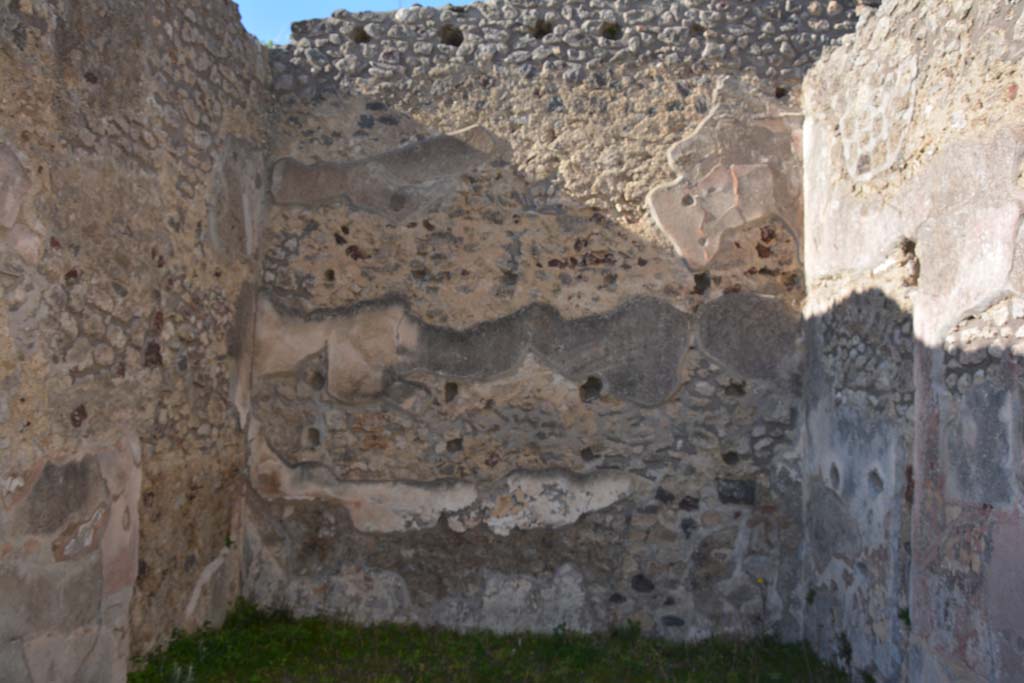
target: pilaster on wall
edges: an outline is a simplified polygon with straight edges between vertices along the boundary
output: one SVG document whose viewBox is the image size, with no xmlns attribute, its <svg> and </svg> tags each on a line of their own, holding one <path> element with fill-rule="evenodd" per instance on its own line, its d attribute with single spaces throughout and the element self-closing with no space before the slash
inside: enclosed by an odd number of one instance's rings
<svg viewBox="0 0 1024 683">
<path fill-rule="evenodd" d="M 808 578 L 822 584 L 808 610 L 807 635 L 823 653 L 843 659 L 878 680 L 949 681 L 1016 681 L 1024 673 L 1018 555 L 1024 522 L 1022 467 L 1019 331 L 1024 323 L 1019 231 L 1024 210 L 1020 181 L 1024 111 L 1018 98 L 1020 57 L 1024 52 L 1024 17 L 1019 6 L 987 1 L 888 3 L 864 21 L 853 39 L 827 56 L 806 81 L 805 182 L 810 333 L 810 386 L 806 392 L 808 447 Z M 912 385 L 881 428 L 867 412 L 886 409 L 888 395 Z M 889 335 L 886 310 L 903 322 Z M 908 380 L 912 344 L 913 382 Z M 817 518 L 828 520 L 816 534 Z M 836 538 L 834 527 L 850 530 Z"/>
<path fill-rule="evenodd" d="M 0 6 L 0 290 L 5 304 L 0 309 L 0 681 L 123 681 L 130 658 L 168 640 L 173 629 L 216 623 L 238 592 L 237 507 L 244 443 L 230 400 L 229 337 L 239 287 L 254 276 L 262 200 L 268 183 L 262 154 L 269 71 L 264 50 L 241 28 L 235 4 L 221 0 L 161 2 L 122 0 L 22 0 Z"/>
</svg>

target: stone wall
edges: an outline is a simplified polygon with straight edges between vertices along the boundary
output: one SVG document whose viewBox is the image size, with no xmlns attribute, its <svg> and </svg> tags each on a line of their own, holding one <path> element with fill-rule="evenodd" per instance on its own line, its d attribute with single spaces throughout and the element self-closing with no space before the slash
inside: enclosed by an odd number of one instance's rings
<svg viewBox="0 0 1024 683">
<path fill-rule="evenodd" d="M 763 0 L 743 2 L 604 0 L 565 2 L 518 0 L 498 1 L 440 8 L 415 6 L 390 13 L 336 11 L 331 18 L 294 23 L 292 43 L 275 61 L 275 89 L 285 92 L 308 87 L 312 81 L 333 80 L 347 89 L 408 91 L 410 82 L 441 77 L 447 72 L 468 69 L 504 80 L 518 76 L 552 75 L 575 85 L 605 84 L 611 65 L 658 64 L 670 68 L 678 79 L 704 72 L 754 75 L 782 88 L 796 85 L 829 41 L 855 28 L 855 0 Z"/>
<path fill-rule="evenodd" d="M 651 193 L 673 235 L 656 239 L 597 207 L 537 192 L 516 163 L 512 144 L 480 126 L 439 134 L 409 114 L 363 95 L 294 102 L 282 111 L 276 138 L 262 288 L 255 296 L 250 481 L 245 514 L 245 593 L 258 603 L 299 613 L 501 630 L 601 629 L 632 620 L 666 637 L 694 639 L 720 633 L 800 632 L 793 600 L 799 578 L 800 510 L 796 421 L 801 350 L 797 312 L 803 300 L 800 254 L 798 134 L 800 119 L 734 81 L 721 81 L 704 118 L 671 151 L 680 178 Z M 705 232 L 714 240 L 693 246 Z"/>
<path fill-rule="evenodd" d="M 302 614 L 512 630 L 601 629 L 631 621 L 673 640 L 725 634 L 799 637 L 866 680 L 1013 681 L 1024 668 L 1018 576 L 1023 533 L 1020 362 L 1024 347 L 1024 282 L 1019 261 L 1022 139 L 1018 65 L 1024 53 L 1024 9 L 999 0 L 872 2 L 492 3 L 300 22 L 293 44 L 266 51 L 241 29 L 231 1 L 15 0 L 0 9 L 0 508 L 0 680 L 122 680 L 130 657 L 165 643 L 172 630 L 217 623 L 237 595 Z M 828 42 L 852 28 L 856 11 L 860 27 L 811 72 L 804 87 L 805 122 L 795 104 L 802 74 Z"/>
<path fill-rule="evenodd" d="M 4 301 L 0 314 L 0 681 L 123 681 L 130 652 L 144 652 L 168 638 L 172 629 L 217 621 L 238 591 L 237 504 L 245 445 L 232 400 L 230 332 L 241 284 L 255 272 L 265 165 L 263 155 L 269 69 L 263 49 L 241 29 L 233 2 L 213 1 L 14 0 L 0 7 L 0 287 Z"/>
<path fill-rule="evenodd" d="M 625 223 L 646 229 L 645 195 L 672 171 L 664 150 L 706 115 L 716 75 L 743 75 L 752 86 L 793 106 L 801 77 L 826 43 L 854 28 L 857 0 L 645 1 L 530 2 L 502 0 L 443 9 L 412 7 L 393 14 L 336 12 L 331 18 L 297 23 L 293 43 L 270 52 L 276 93 L 284 100 L 358 92 L 414 118 L 429 130 L 447 132 L 479 124 L 510 144 L 515 165 L 533 186 L 534 193 L 548 201 L 568 199 L 616 213 Z M 459 47 L 444 44 L 445 26 L 463 35 Z M 368 111 L 362 126 L 388 126 L 389 116 L 376 121 Z M 612 41 L 601 34 L 609 26 L 618 26 L 622 37 Z M 538 21 L 551 32 L 537 37 Z"/>
<path fill-rule="evenodd" d="M 809 338 L 806 428 L 807 573 L 815 590 L 808 595 L 807 635 L 820 649 L 881 680 L 960 681 L 1019 681 L 1022 669 L 1019 540 L 1022 534 L 1020 360 L 1019 330 L 1024 309 L 1020 300 L 1021 140 L 1020 59 L 1024 51 L 1024 15 L 1014 2 L 936 1 L 886 4 L 813 70 L 806 83 L 805 170 Z"/>
<path fill-rule="evenodd" d="M 495 2 L 448 10 L 416 8 L 391 15 L 347 15 L 297 24 L 294 44 L 271 52 L 277 98 L 270 208 L 260 291 L 254 292 L 250 442 L 244 585 L 256 602 L 301 613 L 503 629 L 598 629 L 632 620 L 666 637 L 694 639 L 717 633 L 801 635 L 799 409 L 801 349 L 797 312 L 803 304 L 800 127 L 790 90 L 826 40 L 852 27 L 853 2 L 748 4 L 569 4 L 550 9 Z M 594 36 L 621 17 L 622 41 Z M 448 23 L 463 35 L 460 47 L 444 45 Z"/>
</svg>

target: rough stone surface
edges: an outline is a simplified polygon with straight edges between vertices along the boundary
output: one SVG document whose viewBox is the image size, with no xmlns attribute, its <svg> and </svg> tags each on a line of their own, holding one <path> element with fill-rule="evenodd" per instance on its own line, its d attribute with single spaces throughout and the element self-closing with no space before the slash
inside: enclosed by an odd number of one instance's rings
<svg viewBox="0 0 1024 683">
<path fill-rule="evenodd" d="M 800 618 L 790 595 L 798 579 L 799 507 L 787 505 L 796 464 L 796 383 L 778 380 L 799 367 L 799 327 L 791 324 L 801 303 L 798 221 L 785 229 L 768 220 L 738 226 L 699 279 L 663 239 L 646 239 L 634 226 L 565 195 L 540 193 L 516 164 L 522 150 L 481 128 L 437 137 L 379 101 L 355 96 L 314 102 L 289 100 L 288 116 L 302 122 L 278 132 L 262 291 L 254 308 L 249 472 L 254 488 L 246 502 L 246 594 L 262 603 L 303 613 L 327 612 L 370 621 L 390 620 L 497 629 L 598 629 L 633 620 L 669 638 L 696 638 L 718 632 L 753 633 L 751 614 L 767 629 L 795 633 Z M 752 318 L 746 291 L 768 311 L 749 328 L 724 338 L 698 340 L 696 321 L 701 315 Z M 726 362 L 764 333 L 778 339 L 778 368 L 728 368 Z M 390 183 L 371 183 L 374 200 L 346 178 L 353 173 L 386 175 Z M 733 82 L 737 97 L 772 112 L 778 104 Z M 300 551 L 312 536 L 350 552 Z M 351 598 L 355 571 L 375 587 L 362 599 Z M 697 565 L 703 551 L 721 561 L 721 572 Z M 433 546 L 454 543 L 460 548 L 458 564 Z M 366 127 L 366 117 L 392 116 L 396 125 Z M 349 139 L 367 130 L 363 152 L 352 154 Z M 423 199 L 396 206 L 388 198 L 398 192 Z M 648 577 L 650 590 L 632 590 L 636 575 Z"/>
<path fill-rule="evenodd" d="M 22 0 L 0 6 L 0 252 L 0 542 L 0 681 L 124 681 L 132 654 L 144 654 L 168 640 L 173 630 L 216 622 L 238 594 L 238 544 L 223 561 L 223 571 L 203 574 L 237 530 L 238 472 L 245 459 L 244 436 L 231 405 L 229 366 L 223 361 L 240 283 L 253 277 L 268 183 L 264 153 L 270 74 L 265 51 L 240 27 L 237 9 L 230 2 L 99 0 L 56 2 Z"/>
<path fill-rule="evenodd" d="M 242 30 L 233 2 L 190 0 L 15 0 L 0 7 L 0 618 L 0 680 L 124 681 L 130 658 L 164 644 L 173 631 L 220 623 L 237 596 L 297 614 L 502 631 L 598 630 L 637 621 L 648 633 L 683 641 L 724 634 L 802 639 L 864 681 L 1017 681 L 1024 670 L 1024 611 L 1017 588 L 1024 535 L 1021 370 L 1024 330 L 1021 60 L 1024 56 L 1024 9 L 1000 0 L 853 1 L 849 0 L 494 2 L 326 17 L 296 24 L 290 45 L 265 48 Z"/>
<path fill-rule="evenodd" d="M 1009 2 L 887 3 L 864 15 L 856 34 L 814 67 L 805 84 L 804 179 L 808 306 L 806 408 L 809 569 L 814 597 L 804 628 L 818 649 L 881 681 L 1014 681 L 1024 672 L 1020 648 L 1024 622 L 1015 611 L 1015 548 L 1021 532 L 1020 435 L 1024 415 L 1020 403 L 1018 330 L 1024 310 L 1019 298 L 1021 120 L 1019 60 L 1024 51 L 1021 8 Z"/>
<path fill-rule="evenodd" d="M 782 85 L 793 85 L 829 40 L 854 28 L 856 3 L 843 0 L 831 3 L 831 13 L 814 12 L 815 2 L 782 3 L 775 0 L 722 5 L 699 2 L 672 3 L 667 1 L 519 2 L 501 0 L 458 7 L 411 7 L 392 14 L 338 10 L 330 18 L 293 23 L 291 44 L 275 53 L 275 89 L 285 93 L 334 82 L 342 88 L 402 90 L 404 81 L 467 72 L 504 80 L 552 75 L 573 84 L 590 84 L 608 76 L 608 64 L 666 64 L 684 73 L 749 72 Z"/>
</svg>

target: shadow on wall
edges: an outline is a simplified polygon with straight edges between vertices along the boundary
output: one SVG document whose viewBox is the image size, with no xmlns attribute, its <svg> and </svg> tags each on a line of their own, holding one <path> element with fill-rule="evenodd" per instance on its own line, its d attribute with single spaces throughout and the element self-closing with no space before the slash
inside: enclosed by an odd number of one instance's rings
<svg viewBox="0 0 1024 683">
<path fill-rule="evenodd" d="M 955 672 L 956 680 L 1014 680 L 1024 668 L 1024 599 L 1019 589 L 1019 572 L 1024 560 L 1024 452 L 1021 396 L 1024 361 L 1024 298 L 1007 297 L 957 323 L 940 349 L 927 346 L 914 338 L 911 313 L 879 288 L 850 295 L 821 314 L 804 321 L 807 359 L 803 401 L 806 452 L 804 461 L 805 537 L 805 636 L 820 653 L 873 680 L 898 680 L 909 670 L 912 680 L 934 680 L 935 671 Z"/>
<path fill-rule="evenodd" d="M 672 246 L 568 198 L 538 199 L 500 140 L 478 127 L 401 146 L 422 131 L 382 104 L 354 98 L 303 115 L 335 131 L 346 121 L 381 136 L 349 162 L 315 135 L 282 147 L 274 173 L 264 288 L 251 296 L 254 325 L 250 494 L 246 502 L 245 593 L 260 604 L 363 621 L 399 621 L 506 630 L 597 630 L 636 619 L 650 632 L 678 640 L 719 634 L 799 636 L 799 617 L 790 604 L 799 579 L 800 511 L 798 437 L 801 278 L 799 224 L 769 212 L 738 213 L 716 223 L 716 242 L 689 268 Z M 766 165 L 750 198 L 767 202 L 787 186 Z M 711 148 L 734 130 L 708 126 L 695 140 Z M 702 194 L 732 203 L 734 183 L 717 183 Z M 779 139 L 789 144 L 793 129 L 779 123 Z M 754 163 L 736 152 L 723 165 Z"/>
<path fill-rule="evenodd" d="M 880 680 L 896 680 L 903 666 L 909 632 L 907 587 L 909 564 L 909 535 L 913 425 L 913 371 L 914 341 L 910 311 L 879 288 L 847 295 L 823 312 L 805 319 L 806 368 L 803 389 L 805 444 L 803 471 L 806 592 L 798 598 L 804 603 L 805 635 L 818 652 L 852 670 L 870 674 Z"/>
</svg>

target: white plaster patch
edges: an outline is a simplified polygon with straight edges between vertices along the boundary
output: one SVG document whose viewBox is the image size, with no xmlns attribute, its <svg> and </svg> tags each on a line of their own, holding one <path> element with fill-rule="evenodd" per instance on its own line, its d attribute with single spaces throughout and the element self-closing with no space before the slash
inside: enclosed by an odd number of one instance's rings
<svg viewBox="0 0 1024 683">
<path fill-rule="evenodd" d="M 577 476 L 559 472 L 555 473 L 516 473 L 509 476 L 505 483 L 507 493 L 499 496 L 489 505 L 485 523 L 496 534 L 506 536 L 514 529 L 530 529 L 544 527 L 562 527 L 575 523 L 584 514 L 606 508 L 630 495 L 634 489 L 634 477 L 623 472 L 602 472 L 587 476 Z"/>
<path fill-rule="evenodd" d="M 275 455 L 261 438 L 254 448 L 253 466 L 258 489 L 263 495 L 293 500 L 331 500 L 345 506 L 356 529 L 368 533 L 389 533 L 424 529 L 436 526 L 442 514 L 462 510 L 477 501 L 477 490 L 473 484 L 464 482 L 446 482 L 409 483 L 393 481 L 338 481 L 326 467 L 316 464 L 288 467 Z"/>
</svg>

